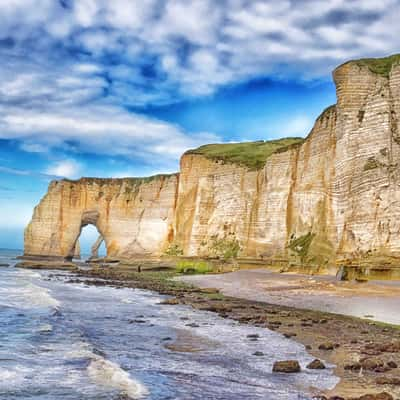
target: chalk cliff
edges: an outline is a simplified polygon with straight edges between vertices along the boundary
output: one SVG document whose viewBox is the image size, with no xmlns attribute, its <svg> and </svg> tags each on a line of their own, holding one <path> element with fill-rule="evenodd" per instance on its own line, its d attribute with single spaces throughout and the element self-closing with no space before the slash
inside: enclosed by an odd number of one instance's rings
<svg viewBox="0 0 400 400">
<path fill-rule="evenodd" d="M 400 257 L 400 74 L 399 55 L 388 58 L 352 61 L 337 68 L 333 74 L 337 92 L 337 104 L 328 108 L 318 117 L 312 130 L 305 140 L 294 139 L 288 142 L 256 143 L 232 151 L 221 145 L 206 146 L 182 155 L 180 174 L 143 179 L 96 179 L 84 178 L 78 181 L 56 181 L 51 183 L 48 192 L 37 207 L 25 234 L 25 255 L 71 257 L 82 226 L 89 223 L 95 224 L 106 242 L 108 256 L 125 257 L 163 254 L 172 244 L 186 255 L 208 255 L 214 238 L 238 240 L 243 257 L 290 260 L 309 265 L 333 265 L 340 259 L 357 260 L 361 259 L 382 260 Z M 264 160 L 257 152 L 242 156 L 248 149 L 263 149 Z"/>
<path fill-rule="evenodd" d="M 83 178 L 77 181 L 66 180 L 54 181 L 50 184 L 48 192 L 34 211 L 32 219 L 25 231 L 25 255 L 32 256 L 43 256 L 71 258 L 76 252 L 76 247 L 79 236 L 83 227 L 89 224 L 96 226 L 106 245 L 107 253 L 110 257 L 118 257 L 129 258 L 137 254 L 146 255 L 159 254 L 167 247 L 172 233 L 174 213 L 178 183 L 178 175 L 161 175 L 155 177 L 140 179 L 131 178 L 111 179 Z"/>
</svg>

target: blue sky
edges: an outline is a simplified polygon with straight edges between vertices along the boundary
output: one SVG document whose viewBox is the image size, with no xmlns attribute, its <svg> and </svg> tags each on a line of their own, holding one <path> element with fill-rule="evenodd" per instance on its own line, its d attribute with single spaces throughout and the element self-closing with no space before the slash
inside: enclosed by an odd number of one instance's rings
<svg viewBox="0 0 400 400">
<path fill-rule="evenodd" d="M 180 154 L 190 148 L 212 142 L 270 139 L 286 136 L 306 136 L 321 110 L 335 102 L 335 91 L 331 79 L 331 70 L 344 61 L 355 58 L 386 55 L 398 52 L 400 2 L 396 0 L 296 0 L 289 1 L 243 0 L 1 0 L 0 9 L 0 247 L 22 248 L 23 229 L 51 179 L 64 177 L 97 176 L 111 177 L 136 176 L 177 171 Z"/>
</svg>

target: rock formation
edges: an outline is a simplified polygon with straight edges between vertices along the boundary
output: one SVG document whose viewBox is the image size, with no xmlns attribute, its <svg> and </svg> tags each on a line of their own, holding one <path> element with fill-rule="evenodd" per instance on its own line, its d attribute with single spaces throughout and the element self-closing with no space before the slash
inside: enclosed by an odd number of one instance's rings
<svg viewBox="0 0 400 400">
<path fill-rule="evenodd" d="M 328 108 L 318 117 L 312 130 L 305 140 L 294 140 L 287 145 L 273 141 L 261 164 L 250 156 L 244 160 L 224 153 L 224 145 L 214 145 L 187 152 L 182 156 L 179 174 L 142 179 L 96 179 L 84 178 L 78 181 L 65 180 L 52 182 L 46 195 L 37 207 L 25 234 L 25 255 L 71 257 L 82 226 L 91 223 L 96 225 L 106 244 L 108 255 L 112 257 L 128 257 L 163 254 L 172 245 L 191 256 L 210 254 L 214 241 L 234 240 L 239 243 L 242 257 L 289 260 L 308 265 L 333 265 L 339 260 L 389 260 L 400 256 L 400 127 L 400 56 L 393 56 L 388 58 L 351 61 L 337 68 L 333 74 L 337 92 L 337 104 Z"/>
<path fill-rule="evenodd" d="M 163 175 L 150 178 L 137 179 L 133 178 L 111 179 L 83 178 L 77 181 L 64 180 L 51 182 L 48 192 L 34 211 L 33 217 L 25 232 L 25 256 L 65 257 L 70 259 L 74 255 L 77 242 L 83 227 L 89 224 L 95 225 L 106 244 L 107 256 L 130 258 L 137 254 L 144 255 L 159 254 L 167 245 L 172 233 L 178 180 L 178 175 Z"/>
</svg>

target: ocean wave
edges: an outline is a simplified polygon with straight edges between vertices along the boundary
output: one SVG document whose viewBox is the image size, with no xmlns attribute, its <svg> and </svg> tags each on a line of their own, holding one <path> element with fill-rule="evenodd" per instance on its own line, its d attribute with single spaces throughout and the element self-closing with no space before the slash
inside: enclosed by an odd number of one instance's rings
<svg viewBox="0 0 400 400">
<path fill-rule="evenodd" d="M 41 274 L 35 271 L 27 269 L 18 269 L 16 268 L 13 272 L 17 277 L 28 278 L 41 278 Z"/>
<path fill-rule="evenodd" d="M 116 363 L 110 361 L 101 356 L 101 352 L 94 349 L 87 343 L 83 342 L 79 342 L 65 355 L 69 358 L 88 358 L 90 362 L 87 368 L 87 372 L 91 380 L 98 385 L 108 388 L 117 390 L 132 399 L 140 399 L 148 394 L 147 388 L 141 383 L 131 377 L 129 373 L 125 371 Z"/>
<path fill-rule="evenodd" d="M 41 279 L 41 275 L 34 271 L 13 269 L 8 269 L 2 277 L 4 279 L 2 285 L 0 285 L 0 304 L 7 307 L 14 307 L 26 309 L 37 308 L 56 308 L 60 307 L 60 302 L 51 295 L 51 290 L 36 284 L 36 282 Z"/>
<path fill-rule="evenodd" d="M 17 303 L 24 308 L 28 307 L 29 309 L 33 306 L 39 307 L 58 308 L 61 306 L 60 302 L 52 296 L 50 290 L 44 288 L 36 285 L 32 283 L 28 283 L 25 287 L 15 288 L 15 290 L 10 293 L 10 288 L 7 294 L 9 299 L 10 297 L 13 303 Z"/>
<path fill-rule="evenodd" d="M 135 380 L 117 364 L 98 356 L 96 356 L 89 365 L 87 370 L 90 378 L 97 384 L 103 386 L 115 389 L 128 396 L 132 399 L 138 399 L 142 398 L 148 394 L 146 387 L 139 382 Z"/>
</svg>

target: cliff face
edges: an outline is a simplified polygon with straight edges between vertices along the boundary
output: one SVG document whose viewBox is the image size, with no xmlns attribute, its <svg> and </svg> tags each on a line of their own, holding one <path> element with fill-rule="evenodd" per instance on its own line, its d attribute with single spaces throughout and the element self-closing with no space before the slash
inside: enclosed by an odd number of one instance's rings
<svg viewBox="0 0 400 400">
<path fill-rule="evenodd" d="M 325 261 L 331 256 L 330 229 L 332 222 L 331 189 L 330 184 L 333 172 L 332 163 L 335 149 L 334 132 L 336 117 L 335 108 L 331 108 L 318 119 L 314 128 L 307 141 L 303 144 L 270 156 L 261 170 L 252 170 L 229 163 L 221 164 L 196 155 L 189 154 L 182 156 L 179 191 L 175 223 L 177 241 L 181 244 L 186 254 L 191 255 L 206 253 L 215 236 L 224 238 L 235 237 L 241 245 L 243 256 L 270 258 L 288 258 L 288 245 L 295 240 L 312 233 L 313 237 L 312 244 L 316 251 L 327 253 L 325 258 L 317 261 Z"/>
<path fill-rule="evenodd" d="M 305 142 L 275 149 L 265 157 L 262 167 L 231 159 L 223 154 L 219 158 L 215 146 L 211 152 L 189 152 L 182 157 L 180 176 L 162 177 L 148 181 L 83 179 L 76 182 L 63 181 L 52 183 L 47 194 L 36 209 L 32 221 L 26 230 L 25 254 L 70 256 L 83 223 L 95 223 L 106 242 L 108 255 L 122 257 L 148 254 L 159 255 L 172 243 L 183 250 L 186 255 L 207 255 L 215 238 L 239 241 L 242 255 L 260 258 L 281 258 L 311 265 L 331 265 L 341 258 L 358 259 L 400 256 L 400 132 L 399 128 L 400 102 L 400 67 L 397 62 L 386 63 L 383 70 L 376 67 L 375 59 L 345 63 L 333 72 L 337 90 L 337 104 L 325 110 L 317 120 Z M 126 187 L 134 187 L 130 194 Z"/>
</svg>

